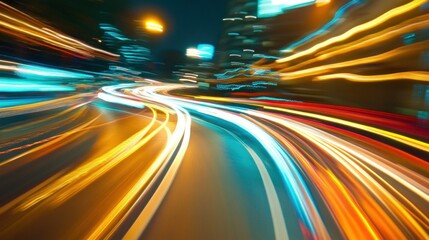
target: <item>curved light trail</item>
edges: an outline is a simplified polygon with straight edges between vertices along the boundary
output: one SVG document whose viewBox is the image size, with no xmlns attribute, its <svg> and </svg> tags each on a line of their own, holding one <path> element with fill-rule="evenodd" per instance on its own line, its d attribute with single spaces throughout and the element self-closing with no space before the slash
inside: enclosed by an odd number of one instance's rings
<svg viewBox="0 0 429 240">
<path fill-rule="evenodd" d="M 35 121 L 22 121 L 18 125 L 6 122 L 0 133 L 8 138 L 0 143 L 0 176 L 21 187 L 13 192 L 7 182 L 3 181 L 0 188 L 12 191 L 1 198 L 0 212 L 2 229 L 0 233 L 1 237 L 28 236 L 19 230 L 25 227 L 31 233 L 42 226 L 44 219 L 57 219 L 61 224 L 57 227 L 70 236 L 89 239 L 116 238 L 134 239 L 152 235 L 155 228 L 175 227 L 156 220 L 158 216 L 174 199 L 170 192 L 179 187 L 175 179 L 180 176 L 184 165 L 192 156 L 188 145 L 199 144 L 202 148 L 197 151 L 214 151 L 212 147 L 194 141 L 194 128 L 204 122 L 223 129 L 239 143 L 233 149 L 241 149 L 249 156 L 241 161 L 251 167 L 235 173 L 255 177 L 255 189 L 261 196 L 257 202 L 267 215 L 270 223 L 260 227 L 270 235 L 265 238 L 283 239 L 334 238 L 354 239 L 413 238 L 428 239 L 429 218 L 426 208 L 429 197 L 429 165 L 426 159 L 419 158 L 419 153 L 428 151 L 426 130 L 416 126 L 411 118 L 372 111 L 318 104 L 201 96 L 190 97 L 171 94 L 172 90 L 192 88 L 180 85 L 151 82 L 103 87 L 96 98 L 93 94 L 44 101 L 10 108 L 1 118 L 9 121 L 20 115 L 34 115 Z M 400 143 L 393 146 L 373 138 L 374 134 Z M 81 232 L 73 232 L 67 225 L 85 224 Z M 29 172 L 26 177 L 10 178 L 20 171 Z M 182 211 L 207 211 L 195 205 L 195 209 L 183 209 Z M 58 210 L 70 217 L 65 219 L 55 215 Z M 60 232 L 47 230 L 51 237 L 60 236 Z M 39 171 L 47 164 L 53 167 L 51 171 Z M 258 217 L 249 212 L 248 217 L 257 221 Z M 73 153 L 73 156 L 61 155 L 61 151 Z M 63 108 L 72 103 L 73 108 Z M 257 199 L 243 198 L 250 202 Z M 78 206 L 79 212 L 71 211 Z M 402 148 L 402 143 L 411 148 Z M 89 201 L 83 206 L 80 201 Z M 112 192 L 106 196 L 103 191 Z M 40 225 L 33 220 L 40 219 Z"/>
</svg>

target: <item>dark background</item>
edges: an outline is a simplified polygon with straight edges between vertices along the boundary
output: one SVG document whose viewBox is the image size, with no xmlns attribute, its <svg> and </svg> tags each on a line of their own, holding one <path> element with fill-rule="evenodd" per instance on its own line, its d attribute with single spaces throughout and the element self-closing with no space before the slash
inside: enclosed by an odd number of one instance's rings
<svg viewBox="0 0 429 240">
<path fill-rule="evenodd" d="M 98 25 L 102 19 L 100 12 L 103 11 L 110 14 L 108 21 L 115 25 L 129 37 L 137 37 L 138 27 L 141 27 L 141 21 L 146 14 L 150 13 L 154 13 L 160 17 L 165 23 L 165 32 L 163 36 L 159 37 L 154 45 L 154 54 L 157 59 L 166 51 L 179 51 L 184 52 L 186 48 L 201 43 L 207 43 L 217 45 L 222 25 L 222 19 L 226 12 L 227 0 L 6 0 L 5 2 L 63 32 L 93 45 L 97 46 L 97 41 L 93 39 L 101 35 Z"/>
</svg>

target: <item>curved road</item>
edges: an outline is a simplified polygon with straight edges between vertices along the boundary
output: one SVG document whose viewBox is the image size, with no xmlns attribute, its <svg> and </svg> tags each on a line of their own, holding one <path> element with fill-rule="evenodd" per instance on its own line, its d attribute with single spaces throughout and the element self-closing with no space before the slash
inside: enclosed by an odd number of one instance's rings
<svg viewBox="0 0 429 240">
<path fill-rule="evenodd" d="M 429 230 L 428 189 L 429 183 L 428 144 L 429 129 L 413 118 L 365 110 L 318 104 L 279 101 L 275 99 L 239 99 L 202 96 L 186 96 L 174 92 L 190 87 L 149 82 L 105 87 L 97 93 L 79 94 L 0 109 L 0 191 L 0 239 L 97 239 L 101 238 L 152 239 L 427 239 Z"/>
</svg>

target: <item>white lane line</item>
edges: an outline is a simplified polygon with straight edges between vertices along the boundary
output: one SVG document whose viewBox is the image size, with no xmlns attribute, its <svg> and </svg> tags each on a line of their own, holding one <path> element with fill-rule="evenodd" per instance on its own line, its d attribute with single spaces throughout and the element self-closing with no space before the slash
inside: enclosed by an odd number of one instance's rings
<svg viewBox="0 0 429 240">
<path fill-rule="evenodd" d="M 239 142 L 243 145 L 252 157 L 258 169 L 263 182 L 264 187 L 268 201 L 272 218 L 275 236 L 275 240 L 288 240 L 288 234 L 280 202 L 275 188 L 268 171 L 262 161 L 253 149 L 251 148 L 241 140 L 237 138 Z"/>
<path fill-rule="evenodd" d="M 256 165 L 262 179 L 269 206 L 272 219 L 275 237 L 276 240 L 287 240 L 289 239 L 285 221 L 279 198 L 276 191 L 268 171 L 263 163 L 262 159 L 258 156 L 256 152 L 236 135 L 230 131 L 224 128 L 199 118 L 197 119 L 200 121 L 205 122 L 218 128 L 220 128 L 229 134 L 244 146 L 251 156 Z"/>
</svg>

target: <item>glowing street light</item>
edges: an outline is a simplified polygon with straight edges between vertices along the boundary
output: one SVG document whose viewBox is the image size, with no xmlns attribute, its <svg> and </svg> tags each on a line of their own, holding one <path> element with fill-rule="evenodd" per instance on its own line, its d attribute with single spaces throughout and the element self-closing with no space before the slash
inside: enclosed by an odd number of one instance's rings
<svg viewBox="0 0 429 240">
<path fill-rule="evenodd" d="M 162 24 L 159 21 L 152 19 L 148 20 L 147 20 L 144 22 L 145 28 L 147 31 L 155 33 L 162 33 L 164 32 L 164 28 Z"/>
</svg>

